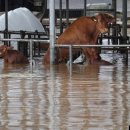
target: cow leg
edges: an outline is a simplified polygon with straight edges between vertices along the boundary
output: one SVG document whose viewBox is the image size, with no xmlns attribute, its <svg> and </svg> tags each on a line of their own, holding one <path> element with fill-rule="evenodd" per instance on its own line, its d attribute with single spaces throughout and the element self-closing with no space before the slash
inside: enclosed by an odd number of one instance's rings
<svg viewBox="0 0 130 130">
<path fill-rule="evenodd" d="M 69 55 L 69 51 L 68 48 L 59 48 L 59 57 L 58 55 L 59 59 L 59 63 L 66 63 L 68 59 Z"/>
<path fill-rule="evenodd" d="M 107 61 L 101 59 L 101 58 L 96 48 L 89 48 L 85 50 L 85 56 L 87 57 L 88 61 L 89 64 L 93 64 L 104 65 L 113 65 L 113 64 Z"/>
<path fill-rule="evenodd" d="M 97 50 L 97 48 L 91 48 L 91 64 L 93 64 L 97 61 L 100 61 L 101 59 L 101 58 Z"/>
<path fill-rule="evenodd" d="M 89 64 L 91 64 L 91 57 L 90 52 L 90 48 L 87 48 L 83 49 L 83 52 Z"/>
<path fill-rule="evenodd" d="M 49 47 L 43 58 L 43 64 L 50 64 L 50 49 Z"/>
<path fill-rule="evenodd" d="M 88 48 L 84 49 L 84 51 L 85 55 L 88 60 L 89 65 L 90 64 L 94 64 L 96 60 L 97 61 L 100 61 L 101 59 L 101 58 L 97 50 L 98 49 L 92 48 Z"/>
</svg>

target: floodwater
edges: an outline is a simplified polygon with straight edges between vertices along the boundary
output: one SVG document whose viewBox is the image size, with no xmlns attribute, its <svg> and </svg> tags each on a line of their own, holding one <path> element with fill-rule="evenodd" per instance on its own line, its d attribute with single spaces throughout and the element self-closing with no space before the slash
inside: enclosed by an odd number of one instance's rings
<svg viewBox="0 0 130 130">
<path fill-rule="evenodd" d="M 43 66 L 40 59 L 35 59 L 35 65 L 33 68 L 33 73 L 30 73 L 30 66 L 5 66 L 2 60 L 0 60 L 0 130 L 128 130 L 128 126 L 130 125 L 130 65 L 125 65 L 123 61 L 123 57 L 121 55 L 116 61 L 115 65 L 109 66 L 85 65 L 73 65 L 71 69 L 66 65 L 61 65 Z"/>
</svg>

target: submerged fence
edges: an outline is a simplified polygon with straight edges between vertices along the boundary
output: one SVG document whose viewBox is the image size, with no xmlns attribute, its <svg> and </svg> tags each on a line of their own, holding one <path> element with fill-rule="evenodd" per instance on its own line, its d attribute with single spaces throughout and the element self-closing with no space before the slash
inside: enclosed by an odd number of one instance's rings
<svg viewBox="0 0 130 130">
<path fill-rule="evenodd" d="M 63 47 L 67 48 L 65 47 L 69 48 L 69 54 L 70 68 L 72 68 L 72 49 L 75 48 L 87 47 L 92 48 L 90 47 L 96 48 L 94 47 L 99 48 L 107 48 L 111 49 L 113 48 L 118 50 L 119 48 L 124 47 L 128 50 L 130 49 L 130 42 L 129 40 L 129 44 L 125 44 L 119 45 L 120 44 L 114 45 L 91 45 L 93 44 L 85 45 L 75 45 L 77 44 L 72 45 L 68 45 L 62 44 L 64 45 L 55 44 L 55 45 L 53 49 L 56 47 L 65 48 Z M 42 43 L 43 44 L 45 43 L 46 44 L 48 43 L 49 45 L 50 40 L 46 40 L 30 39 L 0 39 L 1 42 L 5 42 L 5 41 L 9 42 L 10 40 L 10 42 L 15 41 L 13 42 L 18 42 L 20 41 L 22 45 L 22 42 L 28 42 L 29 44 L 29 53 L 30 51 L 29 55 L 30 54 L 29 58 L 30 56 L 30 70 L 32 74 L 33 70 L 33 43 L 38 42 Z"/>
</svg>

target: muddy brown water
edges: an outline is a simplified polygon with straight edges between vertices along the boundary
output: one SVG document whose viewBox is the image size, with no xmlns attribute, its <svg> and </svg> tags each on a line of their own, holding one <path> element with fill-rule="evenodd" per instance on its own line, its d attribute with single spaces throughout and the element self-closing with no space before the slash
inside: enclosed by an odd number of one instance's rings
<svg viewBox="0 0 130 130">
<path fill-rule="evenodd" d="M 122 56 L 120 57 L 115 65 L 109 66 L 83 65 L 73 65 L 71 73 L 69 66 L 65 65 L 61 65 L 43 66 L 40 59 L 36 59 L 36 65 L 32 68 L 34 69 L 32 75 L 30 72 L 30 66 L 5 66 L 2 60 L 0 60 L 0 130 L 128 130 L 128 126 L 130 125 L 130 65 L 126 66 L 123 62 Z"/>
</svg>

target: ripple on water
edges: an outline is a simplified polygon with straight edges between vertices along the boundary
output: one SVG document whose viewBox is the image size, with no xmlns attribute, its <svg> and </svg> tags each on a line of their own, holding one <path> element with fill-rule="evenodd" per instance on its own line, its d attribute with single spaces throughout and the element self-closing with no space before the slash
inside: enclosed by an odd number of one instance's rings
<svg viewBox="0 0 130 130">
<path fill-rule="evenodd" d="M 1 69 L 0 79 L 1 79 L 0 86 L 0 129 L 5 130 L 29 130 L 36 129 L 41 130 L 45 129 L 56 130 L 82 130 L 87 130 L 85 129 L 94 130 L 116 130 L 118 129 L 123 130 L 127 130 L 129 122 L 130 116 L 130 90 L 129 65 L 127 67 L 119 62 L 119 64 L 112 66 L 78 65 L 73 65 L 71 74 L 69 71 L 71 69 L 64 65 L 54 65 L 53 67 L 43 66 L 40 64 L 35 68 L 33 73 L 30 73 L 30 69 L 29 66 L 23 67 L 20 69 L 16 67 L 13 68 L 9 67 L 4 68 L 4 70 Z M 3 65 L 1 63 L 0 66 L 2 69 Z"/>
</svg>

